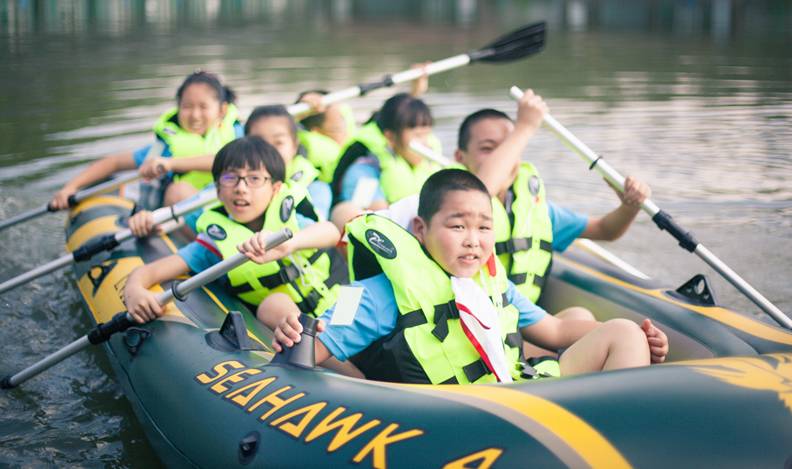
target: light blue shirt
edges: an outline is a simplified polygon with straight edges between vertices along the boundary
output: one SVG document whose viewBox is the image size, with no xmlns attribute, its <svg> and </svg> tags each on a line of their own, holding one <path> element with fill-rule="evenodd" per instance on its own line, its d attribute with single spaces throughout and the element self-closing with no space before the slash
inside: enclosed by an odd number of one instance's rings
<svg viewBox="0 0 792 469">
<path fill-rule="evenodd" d="M 588 223 L 588 217 L 563 207 L 554 204 L 548 201 L 548 209 L 552 227 L 553 235 L 553 240 L 552 247 L 554 251 L 562 252 L 567 249 L 569 245 L 583 233 Z"/>
<path fill-rule="evenodd" d="M 329 220 L 330 209 L 332 201 L 332 192 L 329 184 L 319 180 L 316 180 L 308 185 L 307 190 L 315 211 L 320 216 L 322 220 Z"/>
<path fill-rule="evenodd" d="M 352 323 L 348 325 L 332 325 L 331 321 L 335 305 L 319 317 L 325 322 L 327 328 L 318 337 L 334 357 L 343 361 L 362 351 L 376 340 L 389 334 L 395 328 L 399 313 L 392 285 L 384 273 L 363 280 L 352 282 L 353 286 L 364 287 L 360 303 Z M 507 301 L 514 305 L 519 311 L 518 327 L 522 328 L 536 323 L 547 315 L 545 311 L 531 302 L 517 291 L 510 281 L 506 294 Z"/>
<path fill-rule="evenodd" d="M 373 179 L 378 181 L 377 188 L 372 199 L 369 203 L 376 201 L 387 201 L 383 190 L 379 182 L 381 172 L 378 162 L 375 157 L 370 156 L 362 158 L 350 165 L 342 179 L 339 197 L 339 201 L 352 200 L 359 183 L 364 179 Z"/>
</svg>

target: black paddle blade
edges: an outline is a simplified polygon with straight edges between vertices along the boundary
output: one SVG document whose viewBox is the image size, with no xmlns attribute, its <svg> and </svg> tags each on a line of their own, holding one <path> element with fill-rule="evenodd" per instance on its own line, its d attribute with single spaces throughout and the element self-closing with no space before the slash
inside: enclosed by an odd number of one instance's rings
<svg viewBox="0 0 792 469">
<path fill-rule="evenodd" d="M 472 62 L 479 61 L 493 63 L 507 62 L 523 58 L 537 53 L 543 49 L 545 42 L 545 38 L 546 22 L 540 22 L 534 24 L 523 26 L 523 27 L 497 39 L 496 41 L 476 51 L 471 52 L 468 54 Z"/>
</svg>

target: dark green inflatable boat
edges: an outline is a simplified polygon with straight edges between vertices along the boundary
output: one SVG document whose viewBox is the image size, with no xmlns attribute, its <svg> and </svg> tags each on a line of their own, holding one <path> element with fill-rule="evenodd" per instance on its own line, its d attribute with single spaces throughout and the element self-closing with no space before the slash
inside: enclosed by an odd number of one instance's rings
<svg viewBox="0 0 792 469">
<path fill-rule="evenodd" d="M 272 362 L 271 333 L 255 321 L 244 306 L 225 293 L 220 285 L 209 285 L 170 305 L 163 319 L 113 336 L 105 346 L 120 382 L 161 459 L 172 467 L 420 467 L 435 468 L 582 467 L 790 467 L 792 463 L 792 333 L 761 319 L 710 304 L 706 289 L 697 279 L 676 293 L 630 274 L 595 254 L 584 243 L 555 258 L 543 303 L 552 312 L 569 305 L 585 305 L 602 318 L 623 317 L 638 321 L 648 316 L 668 333 L 671 349 L 670 362 L 659 366 L 510 385 L 438 386 L 393 384 L 347 378 L 319 368 L 308 369 Z M 87 309 L 96 323 L 107 321 L 125 308 L 121 300 L 125 279 L 134 267 L 172 253 L 186 241 L 175 234 L 141 241 L 127 241 L 110 254 L 76 265 L 75 272 Z M 120 230 L 133 204 L 121 198 L 106 196 L 84 202 L 72 211 L 68 231 L 68 249 L 73 250 L 93 238 Z M 229 320 L 222 336 L 217 330 L 238 310 L 248 328 Z"/>
</svg>

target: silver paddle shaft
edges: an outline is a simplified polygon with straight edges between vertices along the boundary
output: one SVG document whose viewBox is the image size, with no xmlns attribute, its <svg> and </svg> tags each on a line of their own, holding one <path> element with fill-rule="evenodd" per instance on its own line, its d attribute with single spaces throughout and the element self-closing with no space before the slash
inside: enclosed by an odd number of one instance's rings
<svg viewBox="0 0 792 469">
<path fill-rule="evenodd" d="M 92 332 L 80 338 L 36 363 L 13 375 L 4 377 L 0 383 L 0 387 L 7 389 L 15 387 L 62 361 L 90 345 L 100 343 L 108 339 L 111 334 L 124 330 L 135 323 L 131 315 L 127 312 L 118 314 L 110 322 L 118 322 L 117 326 L 108 332 L 101 334 L 96 333 L 98 329 L 102 328 L 103 324 L 98 325 Z M 239 253 L 182 282 L 176 283 L 171 289 L 160 294 L 155 298 L 162 307 L 175 298 L 183 298 L 191 292 L 213 281 L 249 260 L 244 254 Z M 272 248 L 290 239 L 293 235 L 289 228 L 285 228 L 269 236 L 266 241 L 267 248 Z"/>
<path fill-rule="evenodd" d="M 94 246 L 86 246 L 87 251 L 76 250 L 72 253 L 66 254 L 56 259 L 0 284 L 0 294 L 66 266 L 76 261 L 87 260 L 99 252 L 110 249 L 133 237 L 131 230 L 127 228 L 115 233 L 110 240 L 101 239 L 100 242 L 106 242 L 106 244 L 97 245 L 95 249 L 90 249 Z M 195 196 L 169 207 L 165 207 L 155 210 L 152 214 L 155 227 L 168 221 L 177 219 L 181 216 L 216 200 L 215 189 L 205 189 Z"/>
</svg>

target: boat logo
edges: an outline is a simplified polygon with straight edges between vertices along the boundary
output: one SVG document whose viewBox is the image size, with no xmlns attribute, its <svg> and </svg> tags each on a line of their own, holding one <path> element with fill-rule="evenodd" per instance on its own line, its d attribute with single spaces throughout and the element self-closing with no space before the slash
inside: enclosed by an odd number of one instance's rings
<svg viewBox="0 0 792 469">
<path fill-rule="evenodd" d="M 539 192 L 540 188 L 540 182 L 539 178 L 535 175 L 534 175 L 529 179 L 528 184 L 529 191 L 533 196 L 537 196 Z"/>
<path fill-rule="evenodd" d="M 378 231 L 369 228 L 365 233 L 365 237 L 372 250 L 379 255 L 387 259 L 394 259 L 397 255 L 397 251 L 390 239 Z"/>
<path fill-rule="evenodd" d="M 280 217 L 281 221 L 285 223 L 289 218 L 291 214 L 294 207 L 294 198 L 291 196 L 287 196 L 283 201 L 280 208 Z"/>
<path fill-rule="evenodd" d="M 215 224 L 212 224 L 207 227 L 206 232 L 211 238 L 220 241 L 227 239 L 227 234 L 225 230 L 219 225 Z"/>
<path fill-rule="evenodd" d="M 293 174 L 290 179 L 293 181 L 300 181 L 302 178 L 304 174 L 305 173 L 301 170 Z"/>
<path fill-rule="evenodd" d="M 779 401 L 792 413 L 792 360 L 792 356 L 785 354 L 767 354 L 764 359 L 751 357 L 723 359 L 715 361 L 699 361 L 683 362 L 698 372 L 732 385 L 754 390 L 771 391 L 777 393 Z"/>
</svg>

